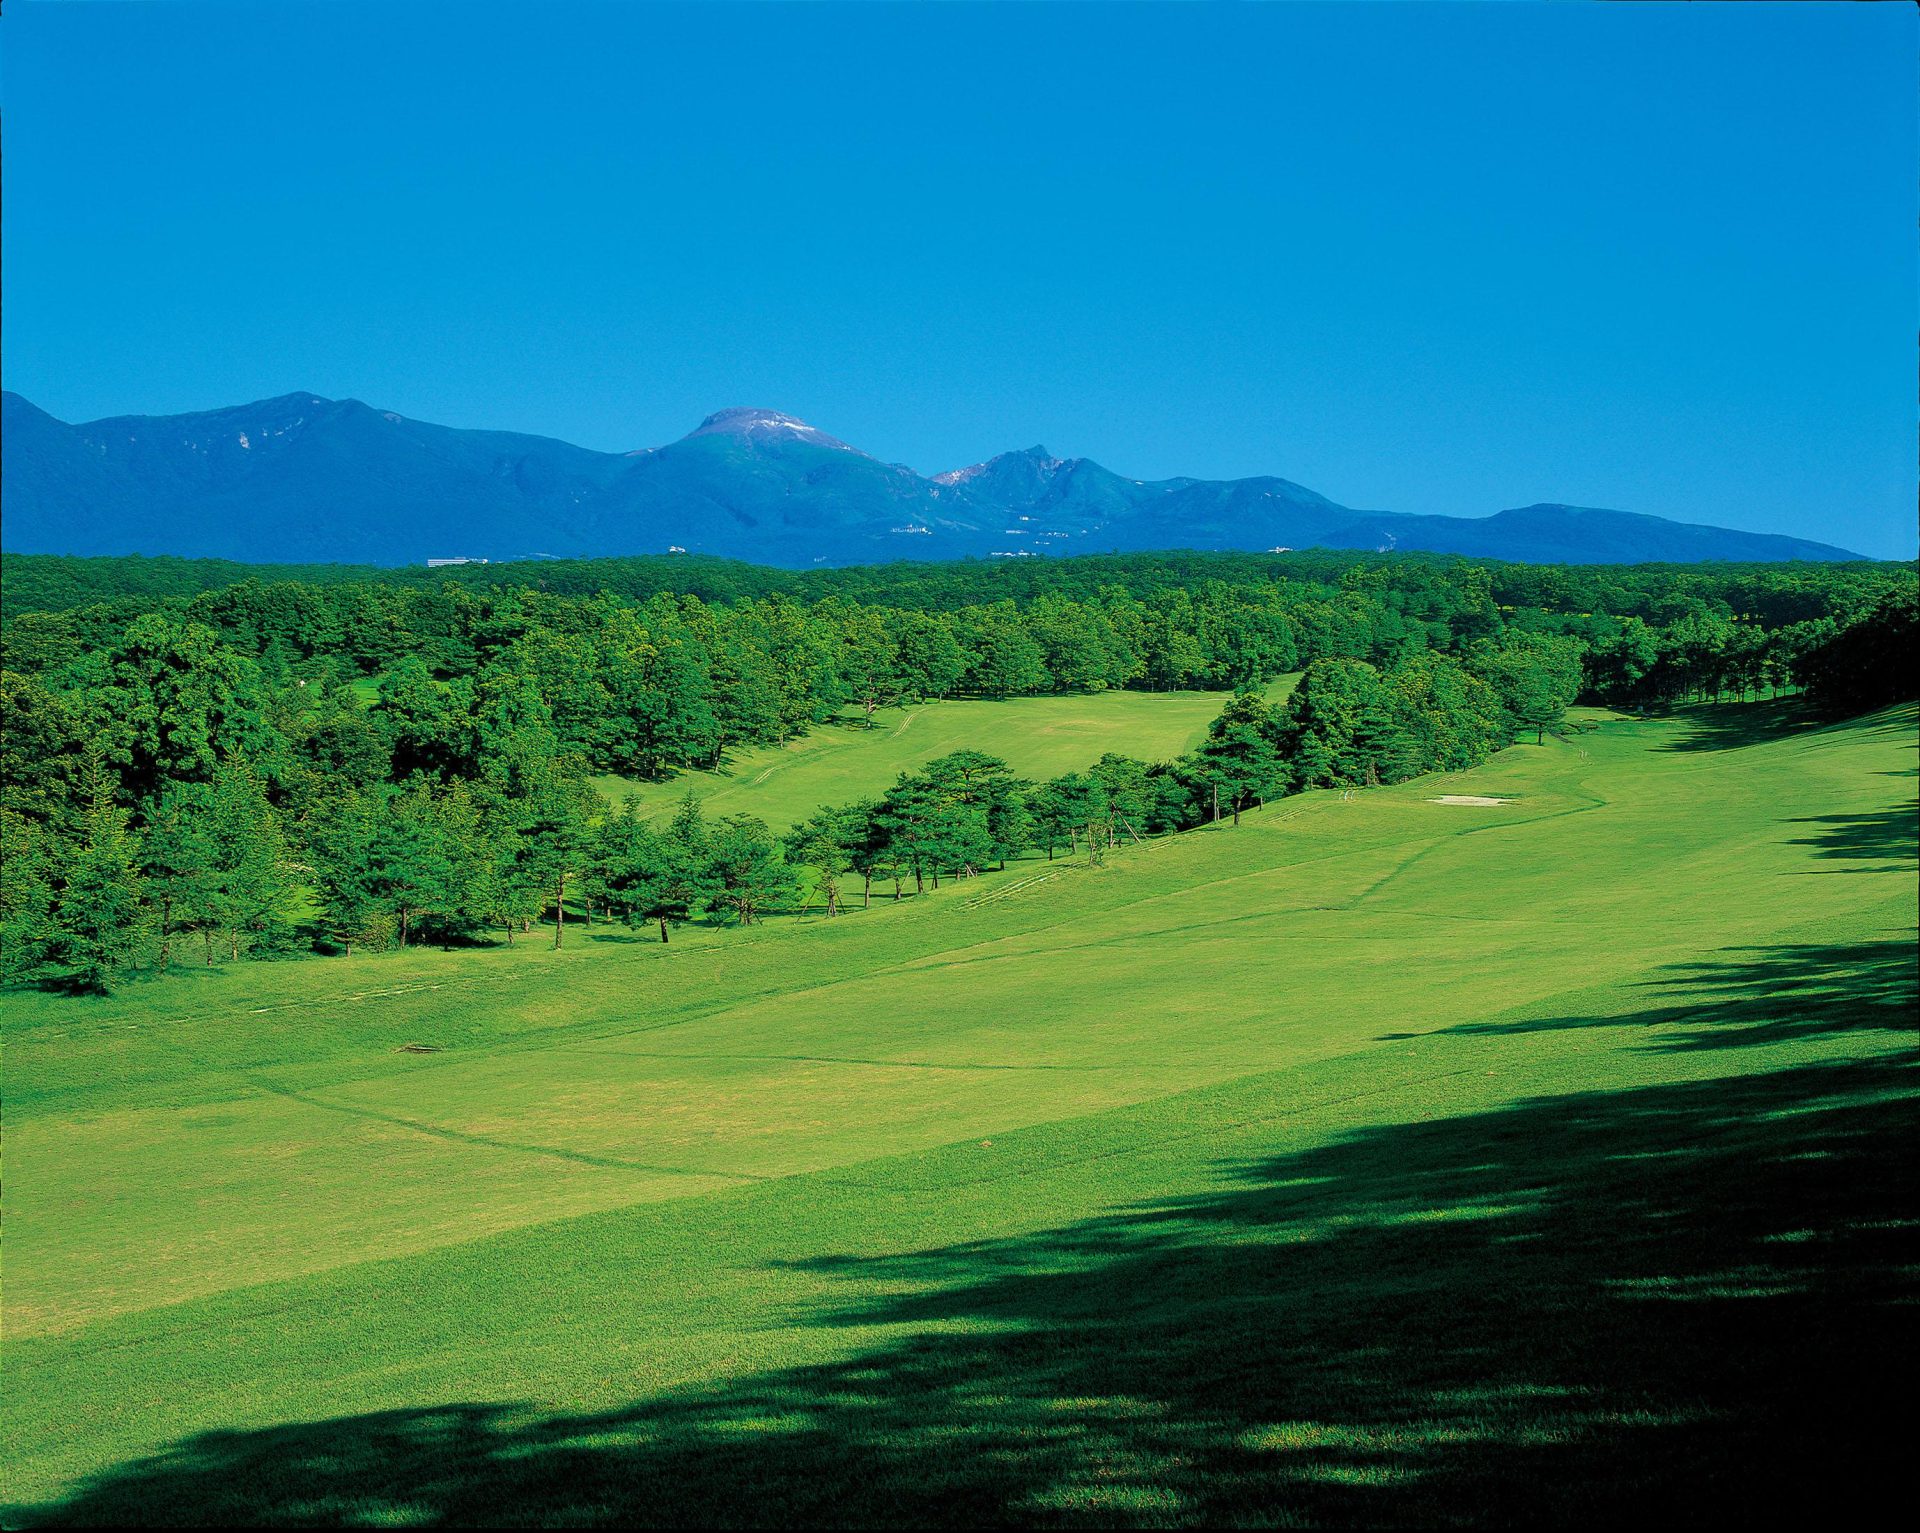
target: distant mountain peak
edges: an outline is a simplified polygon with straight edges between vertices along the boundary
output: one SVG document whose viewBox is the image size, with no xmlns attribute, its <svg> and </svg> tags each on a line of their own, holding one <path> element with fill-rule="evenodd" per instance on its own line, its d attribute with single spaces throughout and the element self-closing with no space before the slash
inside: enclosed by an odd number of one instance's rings
<svg viewBox="0 0 1920 1533">
<path fill-rule="evenodd" d="M 1041 444 L 1027 449 L 1003 453 L 979 463 L 933 475 L 932 482 L 943 485 L 959 485 L 986 475 L 997 474 L 1016 466 L 1021 471 L 1038 475 L 1042 479 L 1049 477 L 1065 465 L 1065 460 L 1055 457 Z"/>
<path fill-rule="evenodd" d="M 688 434 L 688 439 L 714 435 L 731 436 L 751 442 L 789 440 L 845 451 L 859 451 L 806 422 L 782 412 L 752 407 L 732 407 L 712 413 Z"/>
</svg>

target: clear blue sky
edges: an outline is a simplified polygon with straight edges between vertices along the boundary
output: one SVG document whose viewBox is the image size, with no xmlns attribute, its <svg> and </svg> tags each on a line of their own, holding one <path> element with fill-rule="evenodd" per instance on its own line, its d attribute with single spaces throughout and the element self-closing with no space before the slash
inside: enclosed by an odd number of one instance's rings
<svg viewBox="0 0 1920 1533">
<path fill-rule="evenodd" d="M 15 2 L 0 23 L 4 137 L 4 382 L 64 419 L 198 409 L 308 388 L 448 424 L 523 429 L 610 450 L 663 443 L 731 403 L 784 408 L 883 457 L 932 472 L 1036 442 L 1137 476 L 1283 474 L 1353 506 L 1472 515 L 1548 499 L 1815 536 L 1885 556 L 1915 552 L 1916 20 L 1912 6 L 1293 5 L 1223 8 L 55 4 Z"/>
</svg>

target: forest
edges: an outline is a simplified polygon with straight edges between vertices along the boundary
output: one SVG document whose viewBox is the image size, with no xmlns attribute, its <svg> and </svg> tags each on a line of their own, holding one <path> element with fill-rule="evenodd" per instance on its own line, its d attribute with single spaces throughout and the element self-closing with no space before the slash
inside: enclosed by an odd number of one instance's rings
<svg viewBox="0 0 1920 1533">
<path fill-rule="evenodd" d="M 1812 707 L 1848 714 L 1908 695 L 1917 601 L 1911 564 L 1537 568 L 1438 558 L 1306 553 L 1273 556 L 1180 554 L 786 572 L 716 561 L 649 559 L 416 570 L 261 569 L 179 560 L 6 559 L 0 714 L 0 933 L 7 983 L 90 993 L 171 965 L 497 939 L 609 918 L 658 933 L 693 919 L 744 925 L 802 903 L 827 915 L 1037 854 L 1103 856 L 1116 846 L 1238 816 L 1254 804 L 1315 787 L 1363 788 L 1471 766 L 1518 738 L 1543 739 L 1575 701 L 1653 712 L 1693 700 L 1800 692 Z M 660 821 L 595 791 L 595 773 L 654 782 L 825 726 L 870 728 L 881 709 L 939 699 L 1116 690 L 1215 690 L 1222 707 L 1199 745 L 1171 761 L 1106 755 L 1083 770 L 1032 783 L 978 750 L 944 755 L 871 799 L 826 807 L 783 836 L 749 814 L 709 818 L 692 792 Z M 1284 703 L 1263 700 L 1268 682 L 1301 674 Z"/>
</svg>

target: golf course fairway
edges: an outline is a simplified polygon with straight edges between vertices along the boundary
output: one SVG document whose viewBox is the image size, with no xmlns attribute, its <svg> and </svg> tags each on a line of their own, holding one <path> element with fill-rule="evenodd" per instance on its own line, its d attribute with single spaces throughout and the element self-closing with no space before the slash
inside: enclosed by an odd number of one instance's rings
<svg viewBox="0 0 1920 1533">
<path fill-rule="evenodd" d="M 7 999 L 6 1525 L 107 1524 L 162 1507 L 178 1522 L 1107 1525 L 1422 1523 L 1474 1507 L 1485 1522 L 1845 1518 L 1904 1484 L 1916 1315 L 1915 710 L 1820 726 L 1776 704 L 1726 705 L 1646 721 L 1587 711 L 1567 737 L 1513 746 L 1478 769 L 1354 793 L 1308 792 L 1223 824 L 1112 852 L 1103 866 L 1033 857 L 907 901 L 654 939 L 597 923 L 568 942 L 183 970 L 100 999 Z M 819 790 L 790 774 L 740 786 L 726 810 L 791 820 Z"/>
</svg>

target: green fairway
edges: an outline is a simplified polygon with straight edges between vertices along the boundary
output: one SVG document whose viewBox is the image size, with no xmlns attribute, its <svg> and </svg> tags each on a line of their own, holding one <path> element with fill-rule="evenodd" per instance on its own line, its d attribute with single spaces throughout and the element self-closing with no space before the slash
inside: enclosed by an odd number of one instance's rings
<svg viewBox="0 0 1920 1533">
<path fill-rule="evenodd" d="M 1238 1524 L 1841 1517 L 1897 1485 L 1908 1418 L 1858 1381 L 1908 1373 L 1915 1341 L 1914 709 L 1813 729 L 1766 705 L 1730 706 L 1510 748 L 1479 769 L 1356 794 L 1316 792 L 1088 866 L 1036 859 L 902 903 L 653 943 L 595 926 L 559 953 L 540 945 L 195 970 L 96 1000 L 7 997 L 6 1522 L 447 1522 Z M 1115 695 L 921 707 L 740 759 L 707 804 L 783 823 L 962 745 L 1000 754 L 1029 777 L 1083 767 L 1105 750 L 1167 756 L 1203 729 L 1218 695 Z"/>
<path fill-rule="evenodd" d="M 712 815 L 753 813 L 782 831 L 824 804 L 848 802 L 887 789 L 900 773 L 914 771 L 940 756 L 967 748 L 1006 760 L 1016 773 L 1034 781 L 1085 769 L 1108 751 L 1151 762 L 1174 758 L 1198 742 L 1228 697 L 1223 693 L 1108 691 L 1088 694 L 922 703 L 878 711 L 870 729 L 856 711 L 786 744 L 738 751 L 722 772 L 688 772 L 662 783 L 638 783 L 608 775 L 596 783 L 610 799 L 635 791 L 651 814 L 663 812 L 691 788 Z M 1287 696 L 1298 677 L 1289 675 L 1269 685 L 1266 696 L 1276 701 Z"/>
</svg>

